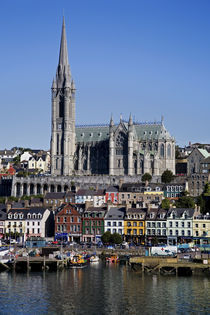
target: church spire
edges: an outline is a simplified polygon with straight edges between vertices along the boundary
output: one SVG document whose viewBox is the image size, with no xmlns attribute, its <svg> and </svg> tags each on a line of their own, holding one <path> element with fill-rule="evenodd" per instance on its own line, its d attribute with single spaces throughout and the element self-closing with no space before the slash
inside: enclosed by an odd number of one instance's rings
<svg viewBox="0 0 210 315">
<path fill-rule="evenodd" d="M 66 37 L 65 20 L 63 16 L 63 18 L 62 31 L 60 47 L 59 64 L 59 65 L 68 66 L 69 64 L 68 59 L 68 55 L 67 42 Z"/>
<path fill-rule="evenodd" d="M 62 32 L 61 37 L 60 47 L 59 62 L 58 64 L 56 76 L 57 86 L 61 88 L 62 87 L 70 87 L 71 85 L 71 75 L 69 63 L 68 58 L 68 52 L 66 35 L 65 20 L 63 16 Z"/>
</svg>

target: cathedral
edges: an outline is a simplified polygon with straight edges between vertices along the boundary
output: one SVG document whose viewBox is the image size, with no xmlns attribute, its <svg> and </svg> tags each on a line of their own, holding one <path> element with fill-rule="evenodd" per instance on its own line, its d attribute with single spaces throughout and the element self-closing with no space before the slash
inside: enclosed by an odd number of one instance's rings
<svg viewBox="0 0 210 315">
<path fill-rule="evenodd" d="M 111 116 L 109 124 L 87 125 L 83 125 L 79 126 L 75 125 L 75 95 L 76 91 L 75 84 L 72 78 L 68 57 L 65 23 L 64 18 L 63 20 L 59 59 L 56 76 L 53 80 L 52 87 L 52 124 L 51 147 L 51 174 L 67 176 L 72 175 L 128 175 L 132 176 L 147 173 L 154 175 L 160 175 L 167 169 L 175 173 L 175 139 L 171 136 L 164 126 L 163 121 L 151 123 L 140 123 L 134 122 L 131 115 L 127 121 L 120 119 L 119 123 L 115 124 Z"/>
</svg>

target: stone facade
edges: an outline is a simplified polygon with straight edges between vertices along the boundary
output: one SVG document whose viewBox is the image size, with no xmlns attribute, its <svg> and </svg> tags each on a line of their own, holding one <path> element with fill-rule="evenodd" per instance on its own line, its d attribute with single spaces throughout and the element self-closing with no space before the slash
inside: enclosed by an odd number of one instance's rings
<svg viewBox="0 0 210 315">
<path fill-rule="evenodd" d="M 153 175 L 161 175 L 164 170 L 168 169 L 175 173 L 175 141 L 164 127 L 163 122 L 155 123 L 139 123 L 133 122 L 131 115 L 128 122 L 121 120 L 118 124 L 114 124 L 112 117 L 108 125 L 80 126 L 75 126 L 75 86 L 71 74 L 68 59 L 65 25 L 64 20 L 63 23 L 60 50 L 59 63 L 57 68 L 56 77 L 53 81 L 52 88 L 52 126 L 51 149 L 51 173 L 54 175 L 81 175 L 104 174 L 116 176 L 130 175 L 130 176 L 143 174 L 147 172 Z"/>
</svg>

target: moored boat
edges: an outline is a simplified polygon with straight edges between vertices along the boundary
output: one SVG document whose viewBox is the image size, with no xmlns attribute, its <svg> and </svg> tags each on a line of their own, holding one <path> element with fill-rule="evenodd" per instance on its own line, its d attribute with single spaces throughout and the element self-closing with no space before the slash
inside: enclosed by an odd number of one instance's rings
<svg viewBox="0 0 210 315">
<path fill-rule="evenodd" d="M 106 262 L 111 263 L 118 263 L 120 261 L 118 256 L 117 255 L 113 255 L 110 257 L 106 257 Z"/>
<path fill-rule="evenodd" d="M 87 260 L 85 259 L 84 258 L 82 255 L 74 255 L 70 261 L 69 262 L 69 267 L 72 268 L 83 268 L 87 266 Z"/>
<path fill-rule="evenodd" d="M 90 262 L 92 263 L 99 262 L 100 259 L 99 258 L 97 255 L 94 255 L 90 257 Z"/>
</svg>

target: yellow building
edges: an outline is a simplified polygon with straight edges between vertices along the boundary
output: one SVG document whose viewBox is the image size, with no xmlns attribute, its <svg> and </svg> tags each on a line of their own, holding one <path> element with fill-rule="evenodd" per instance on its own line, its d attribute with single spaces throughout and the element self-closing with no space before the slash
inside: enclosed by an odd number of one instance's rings
<svg viewBox="0 0 210 315">
<path fill-rule="evenodd" d="M 145 223 L 146 211 L 136 208 L 131 208 L 126 210 L 126 213 L 124 223 L 124 233 L 126 241 L 131 242 L 133 242 L 137 244 L 144 244 L 145 236 Z"/>
<path fill-rule="evenodd" d="M 193 218 L 193 235 L 194 243 L 202 245 L 203 244 L 210 244 L 210 215 L 198 215 Z"/>
</svg>

